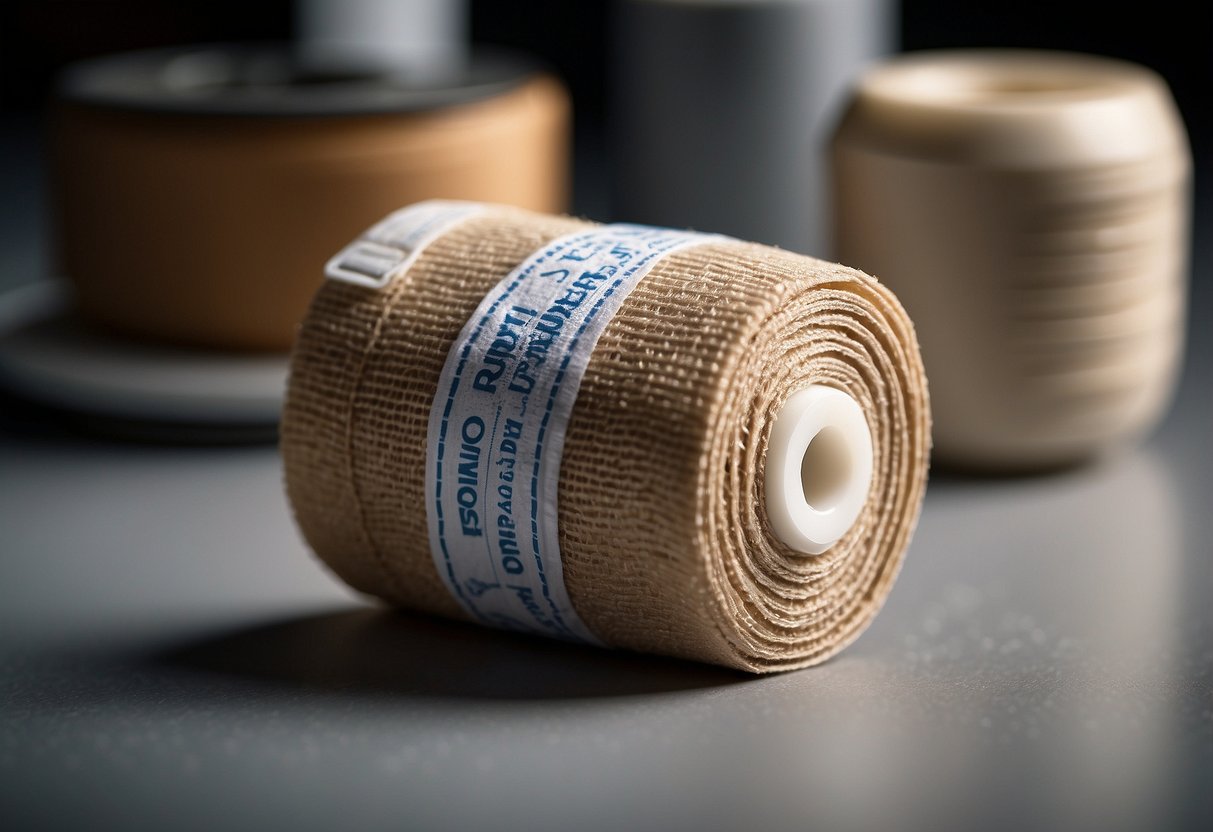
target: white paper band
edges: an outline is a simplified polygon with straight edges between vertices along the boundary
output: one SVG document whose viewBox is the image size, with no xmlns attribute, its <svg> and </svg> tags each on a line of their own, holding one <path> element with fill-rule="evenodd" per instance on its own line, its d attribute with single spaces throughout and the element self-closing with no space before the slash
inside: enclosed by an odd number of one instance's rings
<svg viewBox="0 0 1213 832">
<path fill-rule="evenodd" d="M 488 293 L 452 346 L 441 376 L 430 416 L 425 479 L 431 554 L 450 592 L 475 619 L 492 626 L 593 643 L 598 641 L 576 614 L 564 583 L 558 535 L 558 479 L 567 424 L 592 352 L 607 324 L 639 280 L 666 254 L 719 237 L 640 226 L 603 226 L 554 240 L 520 265 Z"/>
<path fill-rule="evenodd" d="M 486 206 L 480 203 L 455 201 L 433 200 L 411 205 L 392 214 L 371 228 L 329 260 L 325 268 L 326 277 L 369 288 L 383 288 L 408 269 L 428 244 L 440 237 L 457 224 L 486 210 Z"/>
</svg>

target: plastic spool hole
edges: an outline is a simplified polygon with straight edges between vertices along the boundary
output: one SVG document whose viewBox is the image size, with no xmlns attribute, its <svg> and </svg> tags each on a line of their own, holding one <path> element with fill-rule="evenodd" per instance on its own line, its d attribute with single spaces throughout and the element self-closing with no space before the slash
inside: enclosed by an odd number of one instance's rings
<svg viewBox="0 0 1213 832">
<path fill-rule="evenodd" d="M 811 439 L 802 459 L 801 468 L 801 481 L 805 499 L 809 506 L 818 511 L 829 511 L 836 507 L 843 497 L 852 472 L 852 462 L 849 448 L 843 435 L 838 428 L 826 426 Z"/>
<path fill-rule="evenodd" d="M 850 395 L 829 386 L 813 385 L 795 392 L 777 413 L 770 434 L 766 455 L 765 492 L 767 514 L 774 535 L 795 551 L 805 554 L 822 554 L 846 534 L 863 510 L 871 483 L 873 462 L 871 433 L 861 407 Z"/>
</svg>

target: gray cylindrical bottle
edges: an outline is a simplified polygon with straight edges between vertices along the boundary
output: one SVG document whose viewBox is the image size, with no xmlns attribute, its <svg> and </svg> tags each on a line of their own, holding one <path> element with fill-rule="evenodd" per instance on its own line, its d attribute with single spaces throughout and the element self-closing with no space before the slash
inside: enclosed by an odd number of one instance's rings
<svg viewBox="0 0 1213 832">
<path fill-rule="evenodd" d="M 627 0 L 619 6 L 614 46 L 613 145 L 614 167 L 613 213 L 617 219 L 725 233 L 812 254 L 823 254 L 827 231 L 824 149 L 838 108 L 854 76 L 873 59 L 893 49 L 897 0 Z"/>
</svg>

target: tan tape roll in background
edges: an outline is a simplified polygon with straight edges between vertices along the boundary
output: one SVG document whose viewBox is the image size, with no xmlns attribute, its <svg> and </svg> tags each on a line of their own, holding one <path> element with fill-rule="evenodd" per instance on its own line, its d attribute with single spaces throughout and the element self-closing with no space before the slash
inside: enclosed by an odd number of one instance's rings
<svg viewBox="0 0 1213 832">
<path fill-rule="evenodd" d="M 1108 59 L 1062 53 L 979 51 L 922 53 L 893 60 L 864 76 L 833 141 L 836 257 L 876 275 L 897 293 L 916 322 L 931 382 L 937 459 L 963 466 L 993 469 L 1031 469 L 1075 462 L 1124 445 L 1156 424 L 1172 396 L 1182 351 L 1190 217 L 1190 156 L 1182 123 L 1163 81 L 1142 67 Z"/>
<path fill-rule="evenodd" d="M 522 64 L 498 62 L 446 83 L 416 89 L 391 79 L 292 78 L 284 56 L 223 48 L 120 56 L 80 67 L 69 77 L 53 135 L 59 268 L 74 286 L 80 310 L 89 320 L 125 334 L 195 346 L 236 350 L 287 350 L 330 253 L 375 219 L 402 203 L 433 197 L 487 200 L 547 211 L 564 210 L 568 194 L 569 101 L 559 82 Z"/>
<path fill-rule="evenodd" d="M 753 671 L 781 670 L 818 663 L 847 646 L 869 624 L 887 596 L 911 536 L 923 497 L 929 454 L 928 395 L 912 324 L 888 289 L 856 270 L 758 245 L 720 239 L 666 255 L 638 283 L 611 319 L 591 355 L 568 424 L 558 482 L 559 544 L 564 581 L 576 612 L 595 637 L 608 645 L 696 659 Z M 310 308 L 294 352 L 281 436 L 287 490 L 299 525 L 316 554 L 352 587 L 401 607 L 465 619 L 436 568 L 427 537 L 425 466 L 431 408 L 451 346 L 486 294 L 530 255 L 560 236 L 595 228 L 590 222 L 494 207 L 457 224 L 428 245 L 407 271 L 381 290 L 326 280 Z M 873 468 L 867 499 L 851 529 L 822 555 L 805 556 L 773 535 L 766 509 L 764 466 L 774 415 L 794 392 L 810 384 L 828 384 L 858 401 L 872 434 Z"/>
</svg>

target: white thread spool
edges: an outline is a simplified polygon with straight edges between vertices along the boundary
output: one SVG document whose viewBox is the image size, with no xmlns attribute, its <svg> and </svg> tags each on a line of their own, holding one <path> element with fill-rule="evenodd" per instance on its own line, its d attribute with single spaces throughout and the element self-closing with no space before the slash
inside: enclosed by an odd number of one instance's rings
<svg viewBox="0 0 1213 832">
<path fill-rule="evenodd" d="M 916 53 L 890 61 L 864 75 L 834 138 L 835 258 L 875 275 L 897 293 L 914 319 L 931 383 L 935 457 L 954 465 L 991 470 L 1033 470 L 1073 463 L 1130 443 L 1159 421 L 1172 395 L 1183 344 L 1190 217 L 1190 155 L 1182 123 L 1164 82 L 1144 67 L 1095 56 L 1035 51 L 972 50 Z"/>
</svg>

